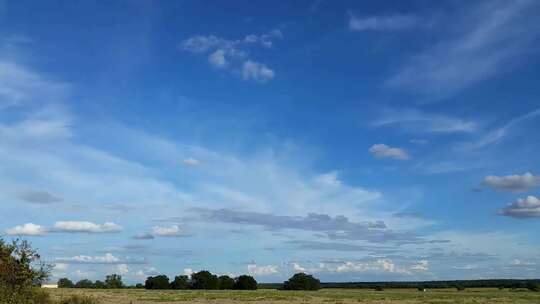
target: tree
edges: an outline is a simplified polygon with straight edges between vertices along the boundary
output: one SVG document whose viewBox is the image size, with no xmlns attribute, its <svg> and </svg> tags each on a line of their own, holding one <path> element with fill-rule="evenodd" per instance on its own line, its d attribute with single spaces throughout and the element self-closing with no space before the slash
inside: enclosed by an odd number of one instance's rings
<svg viewBox="0 0 540 304">
<path fill-rule="evenodd" d="M 252 276 L 246 275 L 240 275 L 236 280 L 234 285 L 234 289 L 241 290 L 256 290 L 257 288 L 257 282 Z"/>
<path fill-rule="evenodd" d="M 466 288 L 462 285 L 458 285 L 460 284 L 456 285 L 455 286 L 456 290 L 459 291 L 464 291 L 465 289 Z"/>
<path fill-rule="evenodd" d="M 537 292 L 540 291 L 540 284 L 539 284 L 532 282 L 528 282 L 527 284 L 526 282 L 526 287 L 528 290 Z"/>
<path fill-rule="evenodd" d="M 175 290 L 188 289 L 189 287 L 189 283 L 188 276 L 186 275 L 178 275 L 180 276 L 175 276 L 174 280 L 170 283 L 170 288 Z"/>
<path fill-rule="evenodd" d="M 84 279 L 77 282 L 74 287 L 77 288 L 85 288 L 87 289 L 94 288 L 94 283 L 91 281 L 87 279 Z"/>
<path fill-rule="evenodd" d="M 160 275 L 153 277 L 151 276 L 146 279 L 145 284 L 145 289 L 169 289 L 170 285 L 169 282 L 169 278 L 165 275 Z"/>
<path fill-rule="evenodd" d="M 191 277 L 192 281 L 192 288 L 195 289 L 219 289 L 219 281 L 217 276 L 212 274 L 208 271 L 204 270 L 196 273 L 193 273 Z"/>
<path fill-rule="evenodd" d="M 38 294 L 31 287 L 40 285 L 48 278 L 52 265 L 41 262 L 39 254 L 31 246 L 27 241 L 17 239 L 12 241 L 11 244 L 7 244 L 0 238 L 0 300 L 9 303 L 30 303 Z"/>
<path fill-rule="evenodd" d="M 289 280 L 284 282 L 283 287 L 284 290 L 318 290 L 321 288 L 320 281 L 312 276 L 313 275 L 308 275 L 304 273 L 298 273 L 293 275 Z"/>
<path fill-rule="evenodd" d="M 70 280 L 67 278 L 60 278 L 57 283 L 58 284 L 58 288 L 72 288 L 74 287 L 74 283 Z"/>
<path fill-rule="evenodd" d="M 106 288 L 111 289 L 116 289 L 123 288 L 124 284 L 123 286 L 122 278 L 120 275 L 116 274 L 110 274 L 112 275 L 107 275 L 105 281 Z"/>
<path fill-rule="evenodd" d="M 94 288 L 97 289 L 106 289 L 107 287 L 106 283 L 102 282 L 104 281 L 96 280 L 94 284 Z"/>
<path fill-rule="evenodd" d="M 143 289 L 144 287 L 144 285 L 140 283 L 137 283 L 135 286 L 136 289 Z"/>
<path fill-rule="evenodd" d="M 221 290 L 228 289 L 233 289 L 233 288 L 235 284 L 235 280 L 227 275 L 223 275 L 218 277 L 219 285 L 219 289 L 223 289 Z"/>
</svg>

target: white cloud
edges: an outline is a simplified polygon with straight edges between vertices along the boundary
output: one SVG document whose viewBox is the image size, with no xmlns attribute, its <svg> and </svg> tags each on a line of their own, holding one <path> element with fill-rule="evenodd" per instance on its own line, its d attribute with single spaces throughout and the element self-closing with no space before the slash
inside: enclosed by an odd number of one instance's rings
<svg viewBox="0 0 540 304">
<path fill-rule="evenodd" d="M 168 227 L 156 226 L 152 227 L 152 235 L 156 236 L 171 237 L 181 237 L 186 236 L 186 233 L 177 225 L 172 225 Z"/>
<path fill-rule="evenodd" d="M 465 143 L 457 146 L 457 150 L 470 150 L 479 149 L 499 142 L 509 134 L 511 130 L 515 128 L 521 124 L 533 118 L 540 116 L 540 108 L 536 109 L 519 117 L 513 119 L 501 127 L 495 129 L 491 131 L 486 134 L 481 138 L 475 142 Z"/>
<path fill-rule="evenodd" d="M 212 65 L 219 68 L 223 68 L 227 65 L 227 61 L 225 57 L 225 51 L 221 49 L 219 49 L 209 55 L 208 59 L 211 65 Z"/>
<path fill-rule="evenodd" d="M 512 266 L 517 267 L 528 266 L 532 266 L 536 265 L 536 263 L 527 261 L 524 261 L 519 259 L 515 259 L 509 264 Z"/>
<path fill-rule="evenodd" d="M 120 264 L 116 265 L 116 271 L 121 275 L 126 275 L 130 273 L 129 268 L 127 264 Z"/>
<path fill-rule="evenodd" d="M 336 267 L 335 270 L 337 272 L 379 272 L 402 273 L 408 273 L 408 271 L 402 268 L 396 266 L 392 260 L 388 259 L 379 259 L 372 262 L 357 262 L 347 261 Z"/>
<path fill-rule="evenodd" d="M 111 233 L 118 232 L 122 231 L 122 227 L 112 222 L 107 222 L 103 224 L 98 224 L 90 222 L 84 221 L 59 221 L 55 222 L 53 231 L 57 232 L 80 233 Z"/>
<path fill-rule="evenodd" d="M 246 35 L 243 39 L 233 40 L 226 39 L 214 36 L 194 36 L 183 41 L 179 46 L 184 50 L 196 53 L 209 53 L 208 58 L 208 62 L 215 67 L 229 70 L 236 75 L 240 69 L 240 74 L 244 80 L 252 80 L 261 82 L 265 82 L 270 80 L 275 76 L 275 72 L 262 63 L 258 63 L 249 58 L 249 47 L 258 46 L 265 48 L 272 48 L 274 40 L 282 38 L 284 34 L 279 30 L 276 29 L 266 33 L 259 35 L 252 34 Z"/>
<path fill-rule="evenodd" d="M 410 270 L 415 271 L 428 271 L 429 269 L 429 262 L 426 260 L 421 260 L 411 266 L 410 269 Z"/>
<path fill-rule="evenodd" d="M 371 125 L 375 127 L 393 126 L 407 132 L 424 133 L 456 133 L 454 132 L 471 133 L 477 131 L 478 127 L 477 123 L 457 118 L 439 114 L 426 113 L 417 110 L 405 109 L 388 109 L 383 112 L 382 117 L 376 120 Z"/>
<path fill-rule="evenodd" d="M 415 56 L 400 70 L 386 81 L 388 86 L 399 88 L 405 88 L 423 94 L 432 101 L 451 96 L 464 89 L 474 84 L 491 77 L 499 73 L 531 50 L 540 33 L 537 21 L 538 10 L 536 1 L 522 0 L 524 1 L 497 1 L 477 2 L 472 6 L 466 6 L 458 15 L 450 14 L 446 23 L 452 26 L 452 35 L 442 35 L 439 43 Z"/>
<path fill-rule="evenodd" d="M 187 268 L 183 269 L 184 276 L 185 275 L 190 276 L 195 272 L 190 268 Z"/>
<path fill-rule="evenodd" d="M 416 16 L 395 14 L 396 15 L 380 16 L 360 17 L 351 13 L 349 17 L 349 28 L 354 31 L 398 31 L 411 29 L 419 26 L 420 24 L 418 19 Z"/>
<path fill-rule="evenodd" d="M 293 271 L 297 273 L 301 272 L 302 273 L 306 273 L 307 269 L 303 267 L 297 263 L 293 263 L 292 265 L 293 267 Z"/>
<path fill-rule="evenodd" d="M 460 270 L 471 270 L 478 269 L 478 265 L 468 264 L 467 265 L 459 266 L 452 266 L 453 269 Z"/>
<path fill-rule="evenodd" d="M 498 214 L 501 215 L 508 216 L 516 218 L 540 218 L 540 199 L 534 196 L 529 196 L 524 199 L 519 198 L 514 202 L 511 203 L 503 209 L 499 210 Z"/>
<path fill-rule="evenodd" d="M 540 177 L 533 175 L 531 172 L 527 172 L 522 175 L 517 175 L 497 176 L 491 175 L 484 178 L 482 185 L 498 190 L 502 190 L 516 192 L 523 192 L 528 190 L 532 188 L 540 186 Z"/>
<path fill-rule="evenodd" d="M 386 158 L 390 158 L 400 160 L 405 160 L 409 159 L 409 156 L 406 150 L 400 148 L 396 148 L 388 146 L 384 144 L 374 144 L 369 150 L 369 151 L 374 157 L 379 159 Z"/>
<path fill-rule="evenodd" d="M 65 271 L 69 268 L 69 264 L 63 263 L 55 263 L 54 266 L 54 270 L 57 271 Z"/>
<path fill-rule="evenodd" d="M 95 256 L 79 255 L 71 257 L 64 257 L 56 258 L 55 260 L 57 263 L 70 264 L 119 264 L 117 265 L 124 264 L 145 264 L 146 262 L 142 259 L 122 258 L 115 256 L 111 253 L 107 253 L 102 256 Z"/>
<path fill-rule="evenodd" d="M 183 162 L 185 165 L 192 166 L 198 166 L 200 163 L 200 161 L 194 158 L 187 158 L 183 160 Z"/>
<path fill-rule="evenodd" d="M 263 276 L 275 274 L 279 273 L 278 267 L 274 265 L 259 266 L 255 264 L 248 264 L 247 267 L 248 273 L 255 276 Z"/>
<path fill-rule="evenodd" d="M 27 223 L 23 225 L 19 225 L 12 228 L 6 229 L 6 234 L 10 235 L 21 236 L 39 236 L 43 235 L 47 233 L 47 229 L 45 227 L 31 223 Z"/>
<path fill-rule="evenodd" d="M 260 63 L 249 60 L 244 62 L 242 69 L 242 78 L 245 80 L 253 80 L 261 82 L 265 82 L 270 80 L 274 78 L 274 71 L 270 69 L 265 65 Z"/>
</svg>

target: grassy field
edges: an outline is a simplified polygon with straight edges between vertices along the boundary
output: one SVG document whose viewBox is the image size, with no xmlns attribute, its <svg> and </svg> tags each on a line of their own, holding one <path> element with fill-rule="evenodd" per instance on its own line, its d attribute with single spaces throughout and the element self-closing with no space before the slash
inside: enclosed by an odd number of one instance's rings
<svg viewBox="0 0 540 304">
<path fill-rule="evenodd" d="M 326 304 L 367 303 L 446 303 L 474 303 L 478 304 L 513 303 L 540 303 L 540 292 L 515 291 L 492 289 L 470 289 L 459 292 L 455 290 L 432 290 L 425 292 L 420 292 L 416 290 L 390 289 L 382 291 L 343 289 L 325 289 L 313 292 L 295 291 L 262 290 L 252 291 L 153 291 L 129 289 L 117 290 L 53 289 L 49 291 L 54 298 L 59 299 L 74 294 L 82 294 L 96 298 L 102 304 L 142 304 L 159 303 L 163 304 L 172 303 L 221 303 L 225 304 L 242 303 L 271 303 L 275 304 L 296 303 L 322 303 Z"/>
</svg>

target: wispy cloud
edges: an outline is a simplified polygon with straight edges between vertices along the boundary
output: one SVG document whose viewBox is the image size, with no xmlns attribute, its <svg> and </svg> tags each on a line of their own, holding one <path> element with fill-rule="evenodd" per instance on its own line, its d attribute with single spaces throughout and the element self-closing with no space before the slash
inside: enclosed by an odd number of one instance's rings
<svg viewBox="0 0 540 304">
<path fill-rule="evenodd" d="M 118 257 L 110 253 L 106 253 L 105 255 L 101 256 L 95 256 L 79 255 L 71 257 L 64 257 L 56 258 L 55 262 L 67 264 L 112 264 L 116 265 L 121 264 L 146 264 L 147 262 L 142 259 L 138 259 Z"/>
<path fill-rule="evenodd" d="M 438 44 L 420 53 L 395 74 L 388 79 L 386 83 L 389 87 L 402 88 L 422 94 L 429 98 L 427 101 L 435 101 L 452 95 L 480 81 L 490 78 L 504 70 L 506 62 L 516 62 L 515 58 L 521 58 L 529 52 L 540 34 L 540 26 L 537 21 L 539 7 L 538 2 L 529 0 L 517 1 L 488 1 L 469 9 L 460 16 L 448 16 L 455 19 L 450 21 L 454 26 L 453 32 L 458 34 L 443 36 Z"/>
<path fill-rule="evenodd" d="M 383 32 L 390 31 L 400 31 L 412 29 L 420 25 L 420 21 L 417 16 L 411 15 L 395 14 L 391 15 L 379 16 L 359 16 L 353 13 L 349 13 L 349 29 L 355 31 L 379 31 Z"/>
<path fill-rule="evenodd" d="M 453 117 L 441 114 L 428 113 L 412 109 L 387 109 L 382 112 L 381 117 L 373 121 L 371 125 L 375 127 L 394 127 L 406 132 L 423 133 L 452 133 L 456 132 L 471 133 L 478 130 L 478 125 L 476 122 Z"/>
</svg>

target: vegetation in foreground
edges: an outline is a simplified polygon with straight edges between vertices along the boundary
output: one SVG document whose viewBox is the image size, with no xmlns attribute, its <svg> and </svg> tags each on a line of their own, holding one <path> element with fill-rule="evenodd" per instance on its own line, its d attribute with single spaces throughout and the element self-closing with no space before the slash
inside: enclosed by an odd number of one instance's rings
<svg viewBox="0 0 540 304">
<path fill-rule="evenodd" d="M 460 303 L 481 304 L 519 304 L 540 303 L 540 293 L 528 291 L 524 289 L 519 291 L 512 291 L 508 289 L 501 290 L 494 288 L 467 289 L 459 292 L 454 288 L 449 289 L 431 290 L 422 293 L 416 289 L 386 289 L 382 291 L 376 291 L 372 289 L 323 289 L 316 291 L 290 291 L 261 289 L 252 291 L 228 290 L 155 290 L 133 289 L 110 290 L 84 289 L 57 289 L 49 291 L 53 299 L 58 299 L 72 295 L 81 295 L 99 299 L 99 304 L 122 304 L 193 303 L 234 304 L 241 303 L 283 304 L 287 303 L 344 304 L 360 303 L 369 304 L 413 304 L 417 303 L 446 304 Z"/>
</svg>

